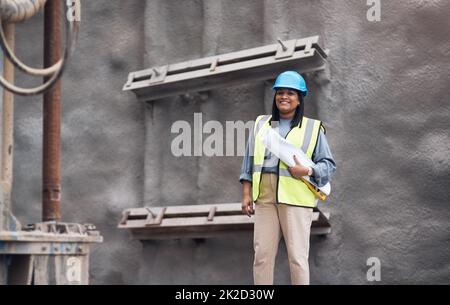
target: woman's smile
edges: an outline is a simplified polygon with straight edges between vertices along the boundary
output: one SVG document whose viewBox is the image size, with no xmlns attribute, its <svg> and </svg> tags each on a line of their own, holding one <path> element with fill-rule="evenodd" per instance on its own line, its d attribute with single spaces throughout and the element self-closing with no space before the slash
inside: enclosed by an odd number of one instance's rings
<svg viewBox="0 0 450 305">
<path fill-rule="evenodd" d="M 293 116 L 294 113 L 300 102 L 299 103 L 299 98 L 298 93 L 294 90 L 286 88 L 281 88 L 276 91 L 276 95 L 275 96 L 277 108 L 278 108 L 282 117 L 287 118 L 287 116 Z"/>
</svg>

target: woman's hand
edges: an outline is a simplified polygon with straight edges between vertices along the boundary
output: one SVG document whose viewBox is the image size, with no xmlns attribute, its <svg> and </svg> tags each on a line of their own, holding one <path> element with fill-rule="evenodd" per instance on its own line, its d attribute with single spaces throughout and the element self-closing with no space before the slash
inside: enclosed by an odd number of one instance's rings
<svg viewBox="0 0 450 305">
<path fill-rule="evenodd" d="M 253 205 L 253 201 L 250 195 L 244 195 L 242 199 L 242 212 L 250 217 L 254 212 Z"/>
<path fill-rule="evenodd" d="M 290 173 L 294 178 L 299 179 L 304 176 L 307 176 L 308 174 L 309 168 L 302 165 L 298 160 L 294 154 L 294 160 L 296 164 L 295 166 L 291 167 L 288 168 L 288 169 Z"/>
<path fill-rule="evenodd" d="M 251 182 L 247 181 L 243 181 L 243 187 L 242 206 L 242 212 L 250 217 L 254 212 L 253 205 L 253 201 L 251 193 Z"/>
</svg>

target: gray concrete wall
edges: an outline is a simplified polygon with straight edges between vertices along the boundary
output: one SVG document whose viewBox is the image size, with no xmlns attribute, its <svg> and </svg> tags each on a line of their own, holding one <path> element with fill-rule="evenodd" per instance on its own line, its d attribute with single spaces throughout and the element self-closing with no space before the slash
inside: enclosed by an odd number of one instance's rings
<svg viewBox="0 0 450 305">
<path fill-rule="evenodd" d="M 193 121 L 193 112 L 202 112 L 204 121 L 251 120 L 267 110 L 271 98 L 267 84 L 255 83 L 212 91 L 208 101 L 187 100 L 180 97 L 168 98 L 146 105 L 139 103 L 131 93 L 122 93 L 121 88 L 129 72 L 161 64 L 172 63 L 274 43 L 277 37 L 289 39 L 320 34 L 329 53 L 330 83 L 318 82 L 313 75 L 306 76 L 311 92 L 306 107 L 306 114 L 323 120 L 328 130 L 328 139 L 338 166 L 330 200 L 321 207 L 330 212 L 333 232 L 325 238 L 312 237 L 310 258 L 312 284 L 366 284 L 367 258 L 378 257 L 381 261 L 381 275 L 383 284 L 414 283 L 450 283 L 449 202 L 449 122 L 450 41 L 447 37 L 450 22 L 447 16 L 450 6 L 447 1 L 382 1 L 381 22 L 369 22 L 366 18 L 368 7 L 365 1 L 250 0 L 142 1 L 83 1 L 81 32 L 76 54 L 64 78 L 62 132 L 63 217 L 65 221 L 92 222 L 103 232 L 105 243 L 92 247 L 91 268 L 91 283 L 194 284 L 250 284 L 252 280 L 252 234 L 245 234 L 202 241 L 187 240 L 140 242 L 129 240 L 127 233 L 116 229 L 121 210 L 128 207 L 235 202 L 240 201 L 241 186 L 238 182 L 241 157 L 173 157 L 170 151 L 172 123 L 177 120 Z M 15 125 L 14 206 L 16 214 L 24 223 L 40 221 L 42 108 L 41 98 L 17 98 Z M 39 63 L 41 59 L 41 22 L 36 18 L 18 27 L 18 53 L 27 63 Z M 285 247 L 281 243 L 275 274 L 276 283 L 289 284 L 289 272 Z M 16 79 L 22 84 L 32 84 L 21 76 Z"/>
</svg>

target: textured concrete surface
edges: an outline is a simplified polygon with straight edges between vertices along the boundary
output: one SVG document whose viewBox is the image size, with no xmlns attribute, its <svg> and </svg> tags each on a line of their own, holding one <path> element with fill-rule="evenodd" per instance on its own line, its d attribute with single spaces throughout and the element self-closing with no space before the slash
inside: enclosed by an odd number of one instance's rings
<svg viewBox="0 0 450 305">
<path fill-rule="evenodd" d="M 344 1 L 256 0 L 246 1 L 228 0 L 83 1 L 81 30 L 77 51 L 63 81 L 62 171 L 63 181 L 62 209 L 65 221 L 95 223 L 105 237 L 104 244 L 94 246 L 91 261 L 91 284 L 146 284 L 252 284 L 252 235 L 247 234 L 201 241 L 188 240 L 140 242 L 129 240 L 127 233 L 115 229 L 122 210 L 128 207 L 235 202 L 240 201 L 241 186 L 238 182 L 241 157 L 173 157 L 170 151 L 172 123 L 177 120 L 193 121 L 193 112 L 202 112 L 204 121 L 251 120 L 268 109 L 272 98 L 268 85 L 259 82 L 212 91 L 207 101 L 174 97 L 148 104 L 138 103 L 132 93 L 122 93 L 121 89 L 129 72 L 161 64 L 171 63 L 273 43 L 277 38 L 290 39 L 319 34 L 330 51 L 328 83 L 322 75 L 306 75 L 311 92 L 305 112 L 324 121 L 329 141 L 338 165 L 331 199 L 321 207 L 331 212 L 332 233 L 325 238 L 312 237 L 310 257 L 311 283 L 316 284 L 368 284 L 366 260 L 377 256 L 381 262 L 381 284 L 450 283 L 449 194 L 450 137 L 449 126 L 450 41 L 448 37 L 450 3 L 446 1 L 382 1 L 381 22 L 368 22 L 366 1 Z M 40 98 L 17 98 L 15 123 L 14 210 L 23 223 L 40 221 L 42 107 Z M 17 27 L 18 53 L 28 63 L 41 63 L 41 46 L 42 24 L 38 17 Z M 281 243 L 275 274 L 277 284 L 289 284 L 289 273 L 285 246 Z M 34 84 L 20 75 L 16 80 L 21 84 Z"/>
</svg>

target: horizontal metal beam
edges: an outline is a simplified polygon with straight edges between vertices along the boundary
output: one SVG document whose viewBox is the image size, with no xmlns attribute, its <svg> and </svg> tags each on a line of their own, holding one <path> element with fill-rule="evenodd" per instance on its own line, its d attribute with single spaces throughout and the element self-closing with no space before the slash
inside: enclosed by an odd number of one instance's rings
<svg viewBox="0 0 450 305">
<path fill-rule="evenodd" d="M 182 230 L 174 231 L 166 230 L 158 232 L 151 231 L 143 229 L 134 229 L 130 230 L 131 235 L 131 239 L 144 241 L 147 240 L 156 240 L 179 239 L 186 239 L 209 238 L 215 238 L 227 236 L 234 236 L 239 233 L 253 233 L 253 221 L 250 226 L 246 228 L 242 228 L 236 227 L 228 229 L 205 231 L 188 231 Z M 312 227 L 310 234 L 319 236 L 326 235 L 331 233 L 331 227 Z"/>
<path fill-rule="evenodd" d="M 29 225 L 21 231 L 0 231 L 0 254 L 22 255 L 27 254 L 52 255 L 84 255 L 88 253 L 90 244 L 95 243 L 101 243 L 103 239 L 93 225 L 87 224 L 62 223 L 50 222 L 46 222 Z"/>
<path fill-rule="evenodd" d="M 189 205 L 161 207 L 132 208 L 123 211 L 123 216 L 117 228 L 130 230 L 132 238 L 141 240 L 162 239 L 197 238 L 203 238 L 223 236 L 240 232 L 252 232 L 254 225 L 254 217 L 249 217 L 242 214 L 240 203 L 226 203 L 228 204 Z M 311 235 L 324 235 L 331 233 L 331 227 L 329 221 L 330 213 L 324 213 L 317 208 L 314 208 L 311 230 Z M 159 221 L 154 221 L 157 217 Z"/>
<path fill-rule="evenodd" d="M 255 48 L 194 60 L 132 72 L 128 75 L 128 80 L 122 90 L 134 92 L 141 101 L 149 101 L 192 92 L 204 91 L 216 88 L 238 85 L 253 81 L 259 81 L 273 79 L 280 73 L 286 70 L 295 70 L 300 73 L 310 72 L 324 69 L 328 52 L 319 45 L 319 35 L 300 39 L 295 39 L 261 47 Z"/>
<path fill-rule="evenodd" d="M 26 232 L 20 231 L 16 232 L 12 231 L 0 231 L 0 241 L 9 242 L 7 241 L 22 242 L 39 242 L 43 241 L 48 242 L 76 242 L 97 243 L 102 242 L 103 238 L 102 236 L 94 236 L 78 234 L 57 234 L 53 233 L 33 232 Z"/>
<path fill-rule="evenodd" d="M 66 242 L 32 242 L 4 241 L 0 241 L 0 255 L 29 255 L 33 254 L 40 255 L 88 255 L 90 247 L 88 243 Z"/>
</svg>

